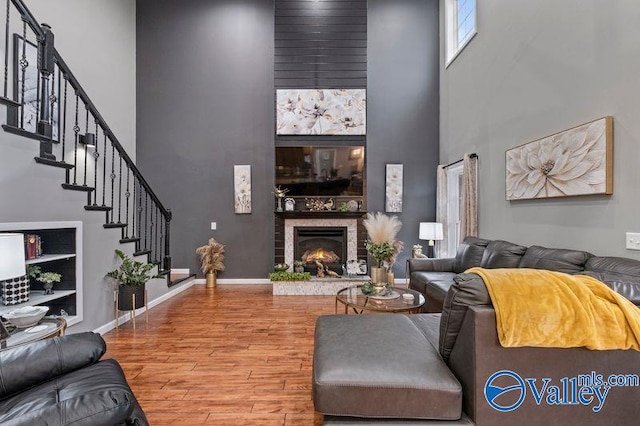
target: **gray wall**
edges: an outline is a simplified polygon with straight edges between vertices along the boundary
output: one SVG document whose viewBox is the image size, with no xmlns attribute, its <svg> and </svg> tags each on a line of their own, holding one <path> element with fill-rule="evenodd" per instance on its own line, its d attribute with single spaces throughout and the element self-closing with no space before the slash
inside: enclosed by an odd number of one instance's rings
<svg viewBox="0 0 640 426">
<path fill-rule="evenodd" d="M 38 20 L 52 24 L 57 48 L 112 129 L 127 148 L 135 146 L 135 27 L 135 4 L 128 0 L 95 0 L 89 5 L 80 0 L 28 0 L 27 5 Z M 0 222 L 83 221 L 83 245 L 84 321 L 69 330 L 73 332 L 95 329 L 113 320 L 113 283 L 105 280 L 103 275 L 115 266 L 114 248 L 121 247 L 130 253 L 133 245 L 119 246 L 120 230 L 104 230 L 104 213 L 85 212 L 86 194 L 64 190 L 59 186 L 64 180 L 64 170 L 36 164 L 32 158 L 38 154 L 38 142 L 0 132 Z M 167 292 L 166 280 L 154 280 L 149 285 L 150 300 Z M 105 31 L 95 31 L 98 26 Z"/>
<path fill-rule="evenodd" d="M 438 160 L 438 123 L 439 119 L 438 90 L 438 5 L 436 1 L 426 0 L 369 0 L 368 28 L 367 182 L 369 211 L 385 211 L 385 163 L 402 163 L 404 167 L 404 189 L 403 212 L 397 215 L 404 224 L 398 238 L 405 243 L 405 249 L 394 269 L 396 276 L 405 276 L 405 258 L 410 257 L 412 245 L 426 242 L 418 240 L 419 221 L 435 221 L 435 179 Z"/>
<path fill-rule="evenodd" d="M 199 261 L 194 251 L 212 236 L 226 246 L 226 270 L 219 278 L 265 278 L 273 263 L 273 166 L 274 162 L 273 5 L 272 0 L 194 0 L 187 2 L 175 0 L 139 0 L 137 14 L 138 164 L 161 199 L 174 213 L 171 229 L 171 246 L 173 266 L 199 272 Z M 252 214 L 238 215 L 234 214 L 233 164 L 252 165 Z M 211 221 L 217 222 L 218 231 L 210 231 Z"/>
<path fill-rule="evenodd" d="M 163 1 L 138 0 L 137 19 L 138 164 L 160 196 L 174 212 L 171 247 L 174 267 L 198 271 L 199 262 L 193 250 L 212 236 L 227 246 L 226 270 L 219 278 L 265 278 L 272 267 L 273 252 L 274 110 L 274 13 L 272 0 Z M 438 3 L 426 0 L 370 0 L 368 14 L 368 129 L 367 142 L 369 211 L 384 209 L 384 186 L 385 162 L 399 162 L 405 165 L 405 208 L 400 217 L 404 224 L 400 237 L 407 245 L 406 256 L 417 239 L 419 221 L 434 220 L 435 167 L 438 155 Z M 233 211 L 233 164 L 252 164 L 253 214 L 236 216 Z M 404 273 L 404 261 L 395 270 L 401 277 Z M 212 220 L 218 223 L 218 231 L 209 230 Z"/>
<path fill-rule="evenodd" d="M 637 165 L 640 143 L 640 109 L 637 95 L 640 91 L 640 52 L 637 41 L 640 37 L 640 9 L 634 0 L 610 2 L 569 0 L 565 1 L 540 0 L 535 2 L 480 2 L 477 35 L 455 61 L 441 72 L 441 120 L 440 160 L 444 163 L 460 158 L 464 152 L 477 152 L 479 156 L 479 232 L 482 237 L 507 239 L 518 243 L 579 248 L 601 255 L 615 255 L 640 259 L 640 252 L 625 250 L 625 231 L 640 232 L 638 189 L 640 185 L 640 170 Z M 514 202 L 505 202 L 505 150 L 606 115 L 614 116 L 614 195 Z"/>
</svg>

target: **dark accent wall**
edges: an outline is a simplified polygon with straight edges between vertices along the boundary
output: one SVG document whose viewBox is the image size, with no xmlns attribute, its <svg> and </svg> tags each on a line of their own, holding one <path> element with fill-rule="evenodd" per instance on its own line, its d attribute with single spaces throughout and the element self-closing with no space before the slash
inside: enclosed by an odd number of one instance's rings
<svg viewBox="0 0 640 426">
<path fill-rule="evenodd" d="M 273 265 L 273 208 L 274 118 L 273 63 L 273 0 L 137 0 L 137 162 L 159 197 L 174 212 L 171 227 L 171 250 L 174 268 L 185 268 L 200 273 L 195 249 L 214 237 L 226 246 L 226 270 L 219 278 L 264 278 Z M 234 214 L 233 164 L 252 165 L 252 214 L 238 215 Z M 217 222 L 217 231 L 209 230 L 212 221 Z"/>
<path fill-rule="evenodd" d="M 437 0 L 368 0 L 368 37 L 367 174 L 368 211 L 384 211 L 385 201 L 385 163 L 402 163 L 404 167 L 404 187 L 403 212 L 397 215 L 404 224 L 398 238 L 405 243 L 405 249 L 394 269 L 396 276 L 405 276 L 405 259 L 410 256 L 412 244 L 426 242 L 418 240 L 419 222 L 435 220 L 436 169 L 438 164 L 439 124 L 439 67 L 438 26 L 439 8 Z"/>
<path fill-rule="evenodd" d="M 275 33 L 274 80 L 276 88 L 365 88 L 367 80 L 367 0 L 317 0 L 313 1 L 275 0 Z"/>
<path fill-rule="evenodd" d="M 384 210 L 384 164 L 390 162 L 404 163 L 404 212 L 399 215 L 404 224 L 400 237 L 405 242 L 407 255 L 417 239 L 419 221 L 433 220 L 435 216 L 435 172 L 438 155 L 438 2 L 434 0 L 337 0 L 333 1 L 213 0 L 137 0 L 137 159 L 140 167 L 160 197 L 173 211 L 171 242 L 174 267 L 198 271 L 199 263 L 193 250 L 212 236 L 227 246 L 226 270 L 219 278 L 265 278 L 272 267 L 274 256 L 274 143 L 294 144 L 296 140 L 275 138 L 275 87 L 335 87 L 334 71 L 343 71 L 342 87 L 366 87 L 368 95 L 368 127 L 366 139 L 368 211 Z M 233 205 L 233 164 L 252 164 L 253 214 L 235 216 Z M 287 66 L 279 65 L 284 49 L 302 49 L 307 47 L 316 52 L 325 52 L 343 62 L 319 63 L 317 69 L 306 69 L 290 57 L 290 63 L 301 69 L 287 71 Z M 318 43 L 286 41 L 287 31 L 296 28 L 303 34 L 323 26 L 331 29 L 332 47 L 318 47 Z M 305 17 L 302 9 L 315 5 L 325 16 L 317 18 Z M 361 23 L 327 24 L 333 18 L 346 19 L 342 12 Z M 366 54 L 366 75 L 362 75 L 362 49 Z M 395 269 L 398 276 L 404 276 L 404 261 Z M 217 221 L 218 231 L 210 231 L 211 221 Z M 367 34 L 364 49 L 361 40 L 363 29 Z M 354 76 L 359 83 L 346 84 Z M 361 16 L 363 3 L 366 7 L 366 16 Z"/>
</svg>

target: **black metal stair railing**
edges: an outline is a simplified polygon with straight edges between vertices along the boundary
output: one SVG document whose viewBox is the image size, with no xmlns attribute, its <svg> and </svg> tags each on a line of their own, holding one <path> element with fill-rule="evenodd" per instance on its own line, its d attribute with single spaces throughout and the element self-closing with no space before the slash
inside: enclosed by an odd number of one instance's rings
<svg viewBox="0 0 640 426">
<path fill-rule="evenodd" d="M 5 131 L 40 141 L 40 149 L 35 162 L 65 169 L 65 182 L 61 185 L 66 189 L 87 192 L 86 210 L 104 212 L 106 216 L 104 227 L 120 229 L 122 243 L 134 242 L 137 254 L 148 254 L 151 261 L 157 264 L 162 272 L 170 272 L 171 265 L 169 233 L 172 213 L 161 202 L 123 147 L 54 46 L 54 34 L 47 24 L 39 25 L 22 0 L 6 0 L 5 32 L 4 83 L 0 103 L 7 106 L 7 124 L 3 125 Z"/>
</svg>

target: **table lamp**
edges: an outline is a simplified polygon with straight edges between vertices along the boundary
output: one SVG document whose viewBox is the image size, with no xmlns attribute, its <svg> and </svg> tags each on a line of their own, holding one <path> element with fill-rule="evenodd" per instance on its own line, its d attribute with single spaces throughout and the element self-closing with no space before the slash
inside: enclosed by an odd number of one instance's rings
<svg viewBox="0 0 640 426">
<path fill-rule="evenodd" d="M 20 298 L 20 287 L 24 287 L 25 283 L 28 285 L 28 277 L 26 277 L 26 272 L 23 234 L 11 233 L 0 233 L 0 288 L 2 288 L 2 297 L 3 303 L 8 305 L 17 303 Z"/>
<path fill-rule="evenodd" d="M 429 241 L 428 245 L 427 256 L 432 258 L 435 257 L 434 250 L 435 240 L 443 240 L 443 227 L 442 223 L 430 222 L 421 222 L 419 229 L 419 239 L 425 240 Z"/>
</svg>

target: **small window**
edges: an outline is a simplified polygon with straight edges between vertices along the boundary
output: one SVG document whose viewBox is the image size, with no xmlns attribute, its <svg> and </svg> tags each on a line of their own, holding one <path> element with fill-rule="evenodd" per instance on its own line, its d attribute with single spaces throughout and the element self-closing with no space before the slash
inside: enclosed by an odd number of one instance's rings
<svg viewBox="0 0 640 426">
<path fill-rule="evenodd" d="M 445 0 L 445 27 L 446 35 L 445 40 L 446 62 L 447 67 L 465 47 L 477 32 L 476 27 L 476 0 Z"/>
<path fill-rule="evenodd" d="M 463 206 L 462 200 L 463 188 L 462 190 L 464 166 L 462 162 L 453 166 L 447 167 L 447 212 L 448 222 L 445 226 L 447 227 L 447 242 L 448 252 L 444 257 L 454 257 L 460 240 L 460 231 L 462 214 L 461 210 Z"/>
</svg>

